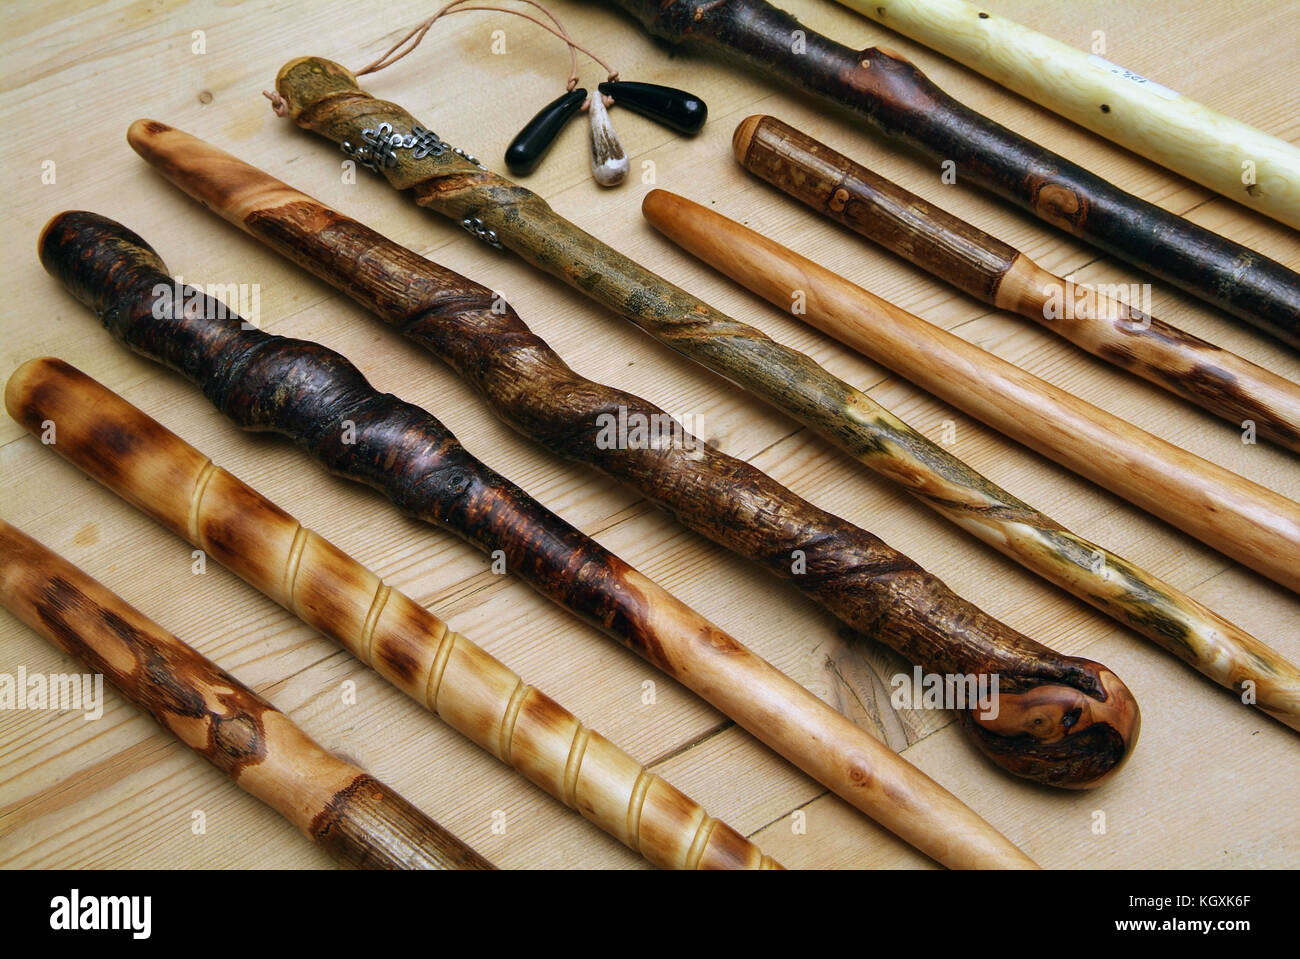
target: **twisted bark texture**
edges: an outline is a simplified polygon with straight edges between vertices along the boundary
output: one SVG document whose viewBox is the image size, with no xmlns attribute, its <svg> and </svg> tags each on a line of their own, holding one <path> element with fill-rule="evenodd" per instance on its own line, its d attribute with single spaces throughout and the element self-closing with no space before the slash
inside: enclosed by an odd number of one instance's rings
<svg viewBox="0 0 1300 959">
<path fill-rule="evenodd" d="M 333 471 L 375 487 L 406 513 L 449 529 L 485 551 L 502 550 L 510 569 L 546 596 L 600 628 L 684 684 L 835 793 L 937 861 L 953 868 L 1032 868 L 1034 864 L 1009 841 L 947 791 L 798 684 L 466 452 L 444 426 L 422 409 L 375 390 L 344 357 L 315 343 L 272 336 L 248 325 L 221 303 L 188 286 L 178 298 L 157 254 L 138 236 L 116 222 L 89 212 L 66 212 L 53 218 L 40 241 L 41 263 L 119 339 L 198 384 L 217 407 L 246 429 L 275 431 L 290 437 Z M 1088 756 L 1076 762 L 1067 749 L 1063 772 L 1069 773 L 1114 755 Z M 1080 714 L 1076 725 L 1093 726 L 1092 712 Z M 139 440 L 128 435 L 112 439 L 127 446 Z"/>
<path fill-rule="evenodd" d="M 274 706 L 72 564 L 7 523 L 0 521 L 0 602 L 44 638 L 105 678 L 167 730 L 244 790 L 274 808 L 337 861 L 360 869 L 493 869 L 493 865 L 382 782 L 324 750 Z"/>
<path fill-rule="evenodd" d="M 939 162 L 953 161 L 962 177 L 1032 213 L 1036 216 L 1294 346 L 1300 348 L 1300 276 L 1273 260 L 1124 191 L 1082 167 L 1017 134 L 951 98 L 910 62 L 875 47 L 857 52 L 801 25 L 794 17 L 762 0 L 615 0 L 654 36 L 773 75 L 808 93 L 860 114 L 882 133 Z"/>
<path fill-rule="evenodd" d="M 1080 709 L 1096 710 L 1085 698 L 1103 696 L 1102 666 L 1060 654 L 1026 638 L 955 595 L 936 578 L 873 535 L 810 504 L 762 472 L 690 435 L 659 408 L 641 398 L 581 377 L 523 323 L 512 308 L 486 288 L 421 257 L 278 180 L 196 138 L 153 121 L 137 121 L 128 136 L 133 146 L 182 189 L 335 287 L 451 364 L 510 425 L 558 454 L 588 464 L 630 484 L 693 529 L 787 579 L 855 629 L 884 642 L 933 673 L 998 673 L 1000 686 L 999 734 L 1026 737 L 1017 749 L 1086 733 L 1077 722 Z M 662 424 L 645 442 L 609 444 L 602 437 L 602 422 Z M 990 741 L 973 702 L 960 713 L 979 743 Z M 1002 750 L 1022 775 L 1030 768 L 1022 758 Z M 1032 762 L 1050 761 L 1050 749 L 1033 754 Z"/>
</svg>

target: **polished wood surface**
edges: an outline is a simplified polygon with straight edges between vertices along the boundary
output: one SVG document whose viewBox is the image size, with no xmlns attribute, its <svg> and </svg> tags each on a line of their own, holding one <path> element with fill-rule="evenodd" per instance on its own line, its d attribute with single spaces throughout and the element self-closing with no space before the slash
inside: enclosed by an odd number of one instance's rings
<svg viewBox="0 0 1300 959">
<path fill-rule="evenodd" d="M 1300 816 L 1294 733 L 1194 675 L 1182 663 L 970 537 L 795 423 L 665 348 L 574 291 L 417 209 L 362 169 L 345 183 L 341 154 L 274 117 L 261 95 L 287 58 L 317 53 L 356 68 L 379 54 L 431 8 L 404 0 L 377 10 L 326 0 L 291 15 L 271 3 L 50 3 L 5 7 L 3 115 L 13 135 L 0 150 L 8 182 L 0 377 L 34 356 L 56 354 L 104 382 L 433 611 L 791 867 L 925 866 L 928 862 L 634 655 L 602 640 L 513 577 L 497 576 L 472 548 L 397 514 L 379 495 L 332 478 L 273 438 L 239 432 L 185 381 L 120 348 L 40 267 L 34 249 L 42 225 L 64 208 L 98 209 L 156 241 L 187 280 L 258 285 L 262 326 L 319 341 L 348 355 L 376 386 L 432 409 L 486 461 L 904 754 L 955 792 L 1045 866 L 1292 866 L 1300 841 L 1278 826 Z M 1143 736 L 1132 762 L 1098 793 L 1066 793 L 1016 781 L 982 764 L 948 712 L 890 704 L 890 679 L 909 667 L 886 647 L 842 633 L 838 621 L 755 567 L 685 529 L 628 489 L 517 437 L 454 372 L 350 302 L 168 187 L 124 142 L 139 116 L 159 116 L 304 189 L 401 243 L 499 291 L 580 374 L 628 390 L 696 423 L 696 431 L 823 508 L 870 529 L 1014 629 L 1115 668 L 1143 704 Z M 683 138 L 625 110 L 610 112 L 633 163 L 628 184 L 606 192 L 591 182 L 584 124 L 573 122 L 527 184 L 573 221 L 728 313 L 813 356 L 996 481 L 1091 540 L 1105 543 L 1286 654 L 1300 659 L 1300 598 L 975 421 L 726 280 L 661 238 L 641 217 L 641 197 L 655 186 L 708 199 L 897 304 L 1168 440 L 1291 497 L 1300 496 L 1297 460 L 1090 356 L 1016 316 L 993 310 L 757 184 L 729 156 L 734 126 L 753 113 L 773 113 L 1025 252 L 1054 273 L 1090 283 L 1142 283 L 1149 278 L 969 187 L 783 85 L 666 52 L 601 5 L 554 0 L 566 25 L 632 79 L 685 87 L 708 102 L 711 118 L 697 138 Z M 197 575 L 188 545 L 61 460 L 9 418 L 0 419 L 0 487 L 5 517 L 96 575 L 273 701 L 317 740 L 375 773 L 501 866 L 648 868 L 644 859 L 517 776 L 281 607 L 212 562 Z M 331 862 L 270 810 L 250 801 L 113 695 L 104 718 L 0 710 L 0 864 L 327 867 Z M 1001 0 L 996 12 L 1082 48 L 1103 28 L 1113 60 L 1292 143 L 1300 139 L 1300 118 L 1277 90 L 1295 89 L 1299 68 L 1286 41 L 1300 4 L 1080 0 L 1064 18 L 1058 4 Z M 441 20 L 415 55 L 370 82 L 504 173 L 505 146 L 544 103 L 563 92 L 564 48 L 514 16 L 470 14 Z M 825 0 L 784 0 L 806 25 L 860 47 L 881 43 L 902 53 L 964 102 L 1151 201 L 1298 268 L 1300 236 L 1119 149 L 940 56 Z M 1300 376 L 1295 354 L 1157 282 L 1152 313 L 1294 381 Z M 69 661 L 13 618 L 0 612 L 0 671 L 66 669 Z M 190 833 L 193 810 L 207 812 L 207 835 Z M 506 31 L 507 54 L 492 54 L 494 29 Z M 57 183 L 41 183 L 43 161 L 57 163 Z M 192 31 L 206 32 L 206 54 L 194 53 Z M 588 87 L 604 74 L 583 61 Z"/>
<path fill-rule="evenodd" d="M 1161 71 L 1145 78 L 1105 59 L 1105 36 L 1093 35 L 1088 49 L 1077 49 L 997 14 L 997 4 L 976 4 L 960 0 L 838 0 L 875 21 L 947 56 L 1163 167 L 1300 230 L 1300 148 L 1199 103 L 1159 83 Z"/>
<path fill-rule="evenodd" d="M 63 361 L 38 358 L 19 367 L 5 388 L 5 408 L 37 436 L 46 422 L 57 423 L 58 441 L 49 447 L 327 636 L 482 748 L 660 867 L 683 869 L 780 868 L 777 863 L 660 777 L 655 775 L 465 637 L 248 486 L 131 404 Z M 111 437 L 139 437 L 134 444 L 112 444 Z"/>
<path fill-rule="evenodd" d="M 1045 270 L 1024 253 L 877 174 L 843 154 L 772 116 L 753 116 L 738 124 L 732 146 L 738 162 L 757 177 L 985 303 L 1021 314 L 1090 353 L 1185 398 L 1240 428 L 1254 426 L 1258 435 L 1300 454 L 1300 386 L 1263 368 L 1141 311 L 1142 289 L 1132 290 L 1115 285 L 1085 286 Z"/>
<path fill-rule="evenodd" d="M 105 680 L 206 761 L 276 811 L 340 863 L 361 868 L 390 869 L 492 869 L 492 864 L 391 789 L 354 765 L 325 751 L 271 704 L 63 558 L 0 519 L 0 604 L 39 635 Z M 78 708 L 88 711 L 100 691 L 79 698 Z"/>
<path fill-rule="evenodd" d="M 684 248 L 778 306 L 800 302 L 799 317 L 1008 435 L 1200 535 L 1224 533 L 1219 542 L 1238 547 L 1242 559 L 1265 571 L 1294 588 L 1290 558 L 1300 553 L 1300 506 L 1166 443 L 901 309 L 729 218 L 675 194 L 653 190 L 642 204 L 649 222 Z M 1300 729 L 1300 668 L 1254 637 L 1140 569 L 1090 543 L 1080 543 L 1043 516 L 1034 523 L 991 516 L 970 524 L 965 510 L 950 512 L 951 518 L 1068 590 L 1104 609 L 1221 684 L 1293 728 Z M 1203 515 L 1223 521 L 1227 525 L 1201 526 Z M 924 477 L 923 464 L 913 470 Z"/>
</svg>

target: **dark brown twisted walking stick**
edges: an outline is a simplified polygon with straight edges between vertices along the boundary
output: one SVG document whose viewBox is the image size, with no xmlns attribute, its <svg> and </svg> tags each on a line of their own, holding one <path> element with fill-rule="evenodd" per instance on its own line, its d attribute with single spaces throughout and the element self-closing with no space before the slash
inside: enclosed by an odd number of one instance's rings
<svg viewBox="0 0 1300 959">
<path fill-rule="evenodd" d="M 682 683 L 837 794 L 939 862 L 954 867 L 1029 867 L 1033 865 L 1014 845 L 943 788 L 774 667 L 469 454 L 442 424 L 422 409 L 375 390 L 344 357 L 316 343 L 273 336 L 245 323 L 236 313 L 194 287 L 176 288 L 158 256 L 141 238 L 118 223 L 90 212 L 58 214 L 45 228 L 40 245 L 42 263 L 124 343 L 198 384 L 212 403 L 242 427 L 287 435 L 329 469 L 381 491 L 403 512 L 454 532 L 485 552 L 500 550 L 508 569 L 554 601 L 610 635 Z M 1129 700 L 1122 686 L 1116 685 L 1096 710 L 1120 711 Z M 1136 709 L 1122 714 L 1124 731 L 1136 731 Z"/>
</svg>

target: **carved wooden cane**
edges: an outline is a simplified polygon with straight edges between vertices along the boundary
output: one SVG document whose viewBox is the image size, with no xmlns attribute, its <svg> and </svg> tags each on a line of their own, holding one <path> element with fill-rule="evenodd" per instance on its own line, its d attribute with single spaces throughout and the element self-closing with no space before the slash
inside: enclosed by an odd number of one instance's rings
<svg viewBox="0 0 1300 959">
<path fill-rule="evenodd" d="M 417 203 L 471 226 L 477 235 L 503 246 L 602 303 L 673 348 L 768 400 L 885 476 L 901 483 L 928 505 L 1011 558 L 1157 642 L 1183 641 L 1212 648 L 1223 620 L 1142 569 L 1088 541 L 996 486 L 913 428 L 800 353 L 772 341 L 758 330 L 724 315 L 597 240 L 557 214 L 538 195 L 472 163 L 441 141 L 410 148 L 401 136 L 417 124 L 399 105 L 369 97 L 345 68 L 320 58 L 301 58 L 284 66 L 276 84 L 295 123 L 354 150 L 369 137 L 377 153 L 364 156 L 398 189 L 412 189 Z M 385 125 L 390 136 L 380 141 L 374 134 Z M 1226 622 L 1232 636 L 1246 635 Z M 1283 712 L 1295 708 L 1284 699 Z"/>
<path fill-rule="evenodd" d="M 66 560 L 4 521 L 0 521 L 0 603 L 41 636 L 105 678 L 182 742 L 250 794 L 268 804 L 338 862 L 360 868 L 415 869 L 493 869 L 493 865 L 392 790 L 357 767 L 327 752 L 275 707 Z"/>
<path fill-rule="evenodd" d="M 1254 423 L 1259 435 L 1300 453 L 1300 386 L 1115 299 L 1044 270 L 1022 252 L 937 207 L 774 117 L 754 115 L 738 125 L 733 142 L 735 157 L 747 170 L 807 205 L 989 305 L 1020 313 L 1092 354 L 1199 405 L 1239 427 Z"/>
<path fill-rule="evenodd" d="M 963 0 L 839 0 L 842 4 L 941 53 L 1135 153 L 1290 226 L 1300 230 L 1300 148 L 1207 107 L 1101 57 L 1074 48 Z"/>
<path fill-rule="evenodd" d="M 606 739 L 427 610 L 298 521 L 111 390 L 59 359 L 28 360 L 9 379 L 4 398 L 11 416 L 37 436 L 48 422 L 55 425 L 58 440 L 50 448 L 326 635 L 479 746 L 661 868 L 686 869 L 781 868 L 745 838 Z"/>
<path fill-rule="evenodd" d="M 375 390 L 344 357 L 315 343 L 267 335 L 200 290 L 185 287 L 178 298 L 160 258 L 141 238 L 116 222 L 91 213 L 67 212 L 47 223 L 40 245 L 42 263 L 122 341 L 198 384 L 214 404 L 244 428 L 287 434 L 332 471 L 375 487 L 406 513 L 449 529 L 485 552 L 501 550 L 510 569 L 543 594 L 604 631 L 682 683 L 837 794 L 934 859 L 952 867 L 1031 867 L 1030 859 L 943 788 L 788 677 L 470 455 L 444 426 L 423 410 Z"/>
<path fill-rule="evenodd" d="M 1056 721 L 1071 724 L 1074 708 L 1088 708 L 1099 666 L 1063 656 L 1020 635 L 952 594 L 944 585 L 869 533 L 813 506 L 753 467 L 693 437 L 648 401 L 578 376 L 490 290 L 423 258 L 276 179 L 199 139 L 151 120 L 133 123 L 127 137 L 135 149 L 190 195 L 341 290 L 452 364 L 508 423 L 556 453 L 584 462 L 631 484 L 693 528 L 798 586 L 853 628 L 885 642 L 932 673 L 999 673 L 1000 713 L 1009 728 L 1030 728 L 1044 753 L 1038 758 L 1009 757 L 1019 773 L 1047 759 L 1045 743 L 1070 727 L 1036 726 L 1049 685 L 1059 706 Z M 614 444 L 602 440 L 601 417 L 674 425 L 657 431 L 653 442 Z M 796 574 L 793 559 L 802 553 L 806 568 Z"/>
<path fill-rule="evenodd" d="M 863 116 L 876 130 L 940 162 L 954 161 L 960 177 L 1015 203 L 1048 222 L 1291 344 L 1300 348 L 1300 276 L 1275 261 L 1122 190 L 1098 176 L 968 108 L 938 88 L 909 61 L 876 47 L 857 52 L 801 25 L 794 17 L 761 0 L 617 0 L 650 34 L 744 64 Z"/>
</svg>

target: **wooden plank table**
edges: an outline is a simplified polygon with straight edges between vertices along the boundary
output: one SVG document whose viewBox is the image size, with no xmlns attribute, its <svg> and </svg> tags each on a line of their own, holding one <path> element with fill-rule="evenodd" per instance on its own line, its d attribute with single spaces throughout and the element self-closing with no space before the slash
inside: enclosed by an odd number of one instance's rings
<svg viewBox="0 0 1300 959">
<path fill-rule="evenodd" d="M 430 3 L 58 1 L 5 5 L 3 39 L 4 308 L 0 375 L 34 355 L 57 354 L 107 384 L 433 610 L 791 867 L 915 867 L 928 863 L 678 686 L 444 533 L 399 516 L 379 495 L 332 477 L 280 439 L 240 433 L 180 378 L 120 348 L 37 264 L 38 230 L 62 209 L 93 209 L 135 228 L 187 282 L 258 284 L 262 327 L 322 342 L 348 355 L 376 385 L 432 410 L 480 457 L 890 743 L 1048 867 L 1295 866 L 1300 860 L 1300 753 L 1295 735 L 1131 633 L 968 537 L 787 418 L 685 361 L 586 299 L 413 205 L 367 174 L 344 183 L 337 151 L 275 118 L 260 94 L 288 58 L 317 53 L 357 68 L 434 8 Z M 1137 694 L 1145 717 L 1140 745 L 1121 776 L 1094 793 L 1052 791 L 1008 778 L 977 756 L 946 712 L 893 710 L 887 681 L 906 664 L 757 569 L 681 527 L 632 491 L 547 454 L 497 422 L 447 368 L 325 287 L 194 205 L 134 156 L 123 136 L 136 117 L 158 118 L 218 144 L 423 253 L 504 293 L 528 323 L 581 372 L 703 420 L 702 434 L 823 506 L 881 535 L 990 613 L 1059 649 L 1108 663 Z M 774 113 L 1026 251 L 1047 268 L 1091 282 L 1140 283 L 1147 278 L 975 190 L 942 184 L 939 170 L 781 86 L 720 65 L 668 54 L 602 4 L 554 2 L 575 38 L 612 61 L 625 78 L 685 86 L 709 102 L 710 123 L 690 141 L 623 110 L 613 113 L 634 171 L 622 188 L 602 191 L 588 176 L 584 123 L 573 123 L 529 185 L 576 223 L 727 312 L 804 351 L 905 418 L 1018 496 L 1186 591 L 1300 660 L 1300 599 L 948 407 L 751 296 L 673 248 L 642 221 L 638 204 L 652 184 L 714 205 L 912 311 L 1181 446 L 1291 497 L 1300 497 L 1298 462 L 1015 317 L 990 310 L 754 182 L 729 157 L 735 123 L 754 112 Z M 0 421 L 2 516 L 57 550 L 275 702 L 325 745 L 367 768 L 505 867 L 640 867 L 643 860 L 464 740 L 298 620 L 215 564 L 195 575 L 190 547 L 63 462 L 6 417 Z M 227 783 L 110 689 L 102 719 L 38 710 L 0 710 L 0 865 L 8 867 L 322 867 L 330 862 L 273 813 Z M 988 0 L 991 9 L 1082 48 L 1103 30 L 1108 58 L 1293 143 L 1300 140 L 1295 43 L 1300 2 L 1165 2 Z M 565 49 L 520 19 L 490 12 L 441 20 L 412 58 L 366 82 L 498 169 L 509 138 L 564 83 Z M 880 43 L 900 51 L 961 100 L 1149 200 L 1300 269 L 1298 234 L 1168 173 L 835 4 L 783 0 L 808 26 L 862 47 Z M 1156 285 L 1154 314 L 1298 380 L 1300 359 L 1188 297 Z M 80 671 L 7 613 L 0 613 L 0 673 Z M 587 86 L 604 76 L 583 57 Z"/>
</svg>

